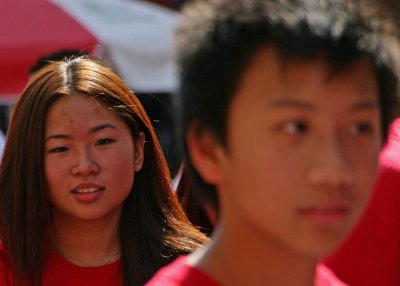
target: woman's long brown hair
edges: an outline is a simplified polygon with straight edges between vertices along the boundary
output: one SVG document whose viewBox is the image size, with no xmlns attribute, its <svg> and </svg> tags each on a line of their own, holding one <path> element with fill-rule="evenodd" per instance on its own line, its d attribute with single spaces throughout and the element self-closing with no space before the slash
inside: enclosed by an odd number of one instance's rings
<svg viewBox="0 0 400 286">
<path fill-rule="evenodd" d="M 41 286 L 41 273 L 43 265 L 46 261 L 46 235 L 52 222 L 44 169 L 44 141 L 47 111 L 51 105 L 61 97 L 70 96 L 77 92 L 95 97 L 114 110 L 130 127 L 133 138 L 137 140 L 139 132 L 145 132 L 144 164 L 141 171 L 136 174 L 132 189 L 124 204 L 119 229 L 120 236 L 122 271 L 124 285 L 142 285 L 161 267 L 179 255 L 189 253 L 206 241 L 206 237 L 189 223 L 172 190 L 168 166 L 152 125 L 140 102 L 120 78 L 104 65 L 90 58 L 81 57 L 51 63 L 36 73 L 29 82 L 18 102 L 8 130 L 6 144 L 0 170 L 0 238 L 8 254 L 15 278 L 16 285 L 27 286 Z"/>
<path fill-rule="evenodd" d="M 178 173 L 179 181 L 177 185 L 176 192 L 178 198 L 190 222 L 194 225 L 199 228 L 199 230 L 209 237 L 212 233 L 214 229 L 214 225 L 209 216 L 207 212 L 206 206 L 207 202 L 196 196 L 196 191 L 194 191 L 195 186 L 194 185 L 189 171 L 184 162 L 181 165 Z M 218 206 L 209 204 L 209 209 L 217 213 L 218 211 Z"/>
</svg>

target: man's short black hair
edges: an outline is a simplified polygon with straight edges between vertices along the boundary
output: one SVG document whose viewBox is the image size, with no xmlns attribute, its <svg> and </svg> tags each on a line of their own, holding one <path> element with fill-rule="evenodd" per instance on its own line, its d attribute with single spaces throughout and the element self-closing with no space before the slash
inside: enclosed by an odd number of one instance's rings
<svg viewBox="0 0 400 286">
<path fill-rule="evenodd" d="M 187 161 L 187 166 L 192 172 L 195 184 L 202 189 L 202 194 L 207 201 L 216 203 L 217 199 L 214 188 L 203 181 L 192 165 L 187 150 L 185 134 L 189 127 L 195 122 L 198 131 L 209 130 L 224 147 L 225 143 L 227 113 L 240 78 L 252 56 L 263 45 L 271 45 L 277 49 L 282 65 L 294 59 L 311 60 L 321 56 L 328 61 L 333 72 L 337 72 L 362 58 L 368 59 L 374 70 L 379 88 L 379 97 L 382 116 L 381 121 L 385 137 L 390 123 L 398 111 L 398 89 L 397 56 L 398 50 L 395 26 L 389 19 L 381 16 L 378 9 L 369 2 L 357 0 L 209 0 L 190 3 L 183 10 L 183 16 L 176 31 L 177 59 L 180 76 L 180 88 L 177 97 L 179 135 Z"/>
</svg>

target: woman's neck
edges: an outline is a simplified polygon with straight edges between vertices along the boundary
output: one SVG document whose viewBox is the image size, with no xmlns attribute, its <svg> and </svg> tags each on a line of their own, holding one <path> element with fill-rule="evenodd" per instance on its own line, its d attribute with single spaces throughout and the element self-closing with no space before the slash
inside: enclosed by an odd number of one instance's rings
<svg viewBox="0 0 400 286">
<path fill-rule="evenodd" d="M 93 267 L 105 265 L 117 260 L 120 256 L 120 247 L 118 230 L 119 220 L 103 221 L 96 221 L 84 222 L 76 220 L 66 220 L 56 216 L 53 221 L 53 225 L 51 229 L 50 236 L 51 240 L 56 251 L 67 260 L 76 265 L 84 267 Z"/>
</svg>

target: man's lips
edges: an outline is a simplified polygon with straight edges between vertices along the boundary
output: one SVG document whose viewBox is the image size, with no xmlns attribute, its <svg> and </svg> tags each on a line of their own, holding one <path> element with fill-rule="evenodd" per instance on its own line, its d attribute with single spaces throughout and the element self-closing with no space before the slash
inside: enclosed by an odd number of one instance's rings
<svg viewBox="0 0 400 286">
<path fill-rule="evenodd" d="M 324 223 L 337 222 L 343 220 L 347 216 L 348 216 L 351 210 L 349 203 L 345 202 L 336 202 L 332 203 L 326 203 L 311 205 L 306 207 L 298 208 L 298 212 L 300 215 L 317 222 Z"/>
</svg>

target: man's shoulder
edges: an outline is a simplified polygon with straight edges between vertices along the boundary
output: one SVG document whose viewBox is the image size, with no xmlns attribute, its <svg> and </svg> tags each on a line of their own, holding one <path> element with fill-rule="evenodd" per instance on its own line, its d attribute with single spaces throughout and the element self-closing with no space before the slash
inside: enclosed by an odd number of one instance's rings
<svg viewBox="0 0 400 286">
<path fill-rule="evenodd" d="M 157 286 L 155 285 L 164 286 L 220 286 L 209 275 L 200 269 L 189 265 L 185 256 L 181 256 L 175 260 L 175 261 L 159 270 L 155 275 L 145 286 Z"/>
<path fill-rule="evenodd" d="M 316 271 L 315 286 L 348 286 L 348 285 L 341 281 L 335 275 L 330 269 L 323 264 L 319 264 L 317 267 Z"/>
</svg>

